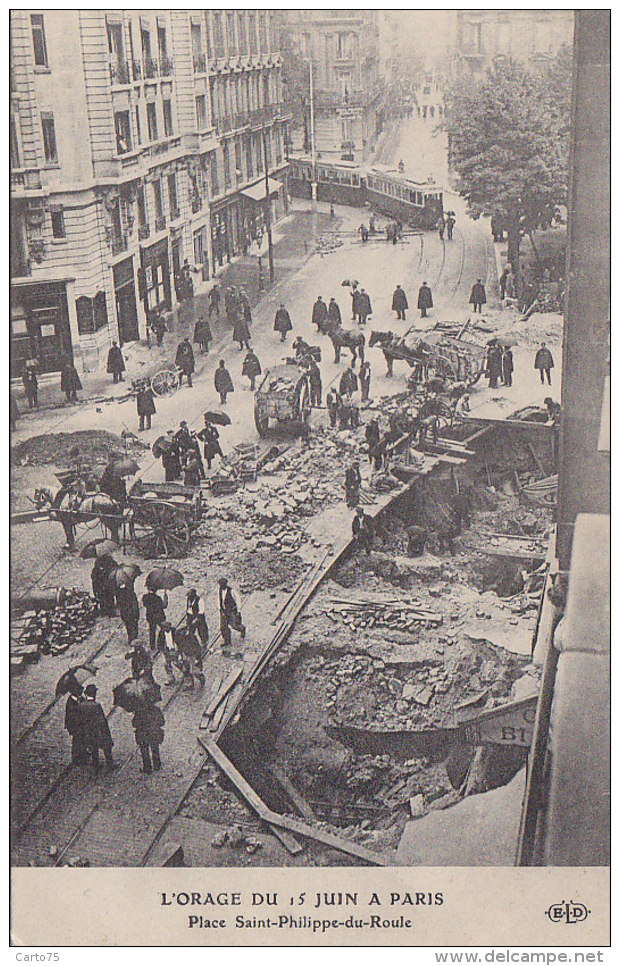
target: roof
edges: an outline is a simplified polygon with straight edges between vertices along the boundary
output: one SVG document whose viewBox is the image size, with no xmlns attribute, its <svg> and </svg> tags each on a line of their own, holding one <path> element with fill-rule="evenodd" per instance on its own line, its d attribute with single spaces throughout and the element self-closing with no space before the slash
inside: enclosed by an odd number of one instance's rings
<svg viewBox="0 0 620 966">
<path fill-rule="evenodd" d="M 266 196 L 265 179 L 261 179 L 260 181 L 240 191 L 240 194 L 255 201 L 262 201 Z M 270 197 L 278 192 L 282 187 L 282 183 L 275 178 L 269 177 L 269 193 Z"/>
</svg>

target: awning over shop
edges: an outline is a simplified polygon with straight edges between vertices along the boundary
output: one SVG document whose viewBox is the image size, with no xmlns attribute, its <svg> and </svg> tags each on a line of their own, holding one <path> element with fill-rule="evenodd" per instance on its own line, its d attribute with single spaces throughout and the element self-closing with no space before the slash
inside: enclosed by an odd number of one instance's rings
<svg viewBox="0 0 620 966">
<path fill-rule="evenodd" d="M 246 197 L 256 201 L 261 201 L 265 199 L 266 194 L 264 178 L 262 180 L 251 186 L 245 189 L 242 189 L 240 193 Z M 270 197 L 278 193 L 278 192 L 282 187 L 282 183 L 273 178 L 269 178 L 269 193 Z"/>
</svg>

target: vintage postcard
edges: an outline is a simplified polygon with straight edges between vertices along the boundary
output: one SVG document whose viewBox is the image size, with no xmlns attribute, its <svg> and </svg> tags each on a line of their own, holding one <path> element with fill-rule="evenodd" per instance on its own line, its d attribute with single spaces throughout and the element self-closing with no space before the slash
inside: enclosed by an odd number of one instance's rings
<svg viewBox="0 0 620 966">
<path fill-rule="evenodd" d="M 13 946 L 223 945 L 484 946 L 521 947 L 609 946 L 610 780 L 610 10 L 600 9 L 261 9 L 12 9 L 10 16 L 10 651 L 12 942 Z"/>
</svg>

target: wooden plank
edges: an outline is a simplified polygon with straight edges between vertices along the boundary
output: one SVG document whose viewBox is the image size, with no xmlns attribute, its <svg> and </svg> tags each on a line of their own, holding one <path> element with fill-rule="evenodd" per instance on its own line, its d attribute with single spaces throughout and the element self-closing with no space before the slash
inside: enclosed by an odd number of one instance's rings
<svg viewBox="0 0 620 966">
<path fill-rule="evenodd" d="M 199 727 L 203 729 L 208 727 L 210 716 L 207 712 L 207 708 L 210 702 L 219 692 L 222 681 L 222 676 L 217 673 L 212 681 L 210 690 L 207 701 L 207 705 L 202 715 Z"/>
<path fill-rule="evenodd" d="M 334 834 L 310 827 L 304 823 L 278 814 L 270 810 L 215 742 L 211 739 L 199 737 L 198 741 L 209 756 L 235 786 L 245 800 L 261 819 L 271 826 L 289 831 L 314 840 L 372 865 L 385 866 L 393 864 L 394 859 L 385 856 L 343 839 Z"/>
<path fill-rule="evenodd" d="M 541 423 L 537 422 L 504 418 L 483 417 L 473 414 L 469 416 L 460 415 L 464 421 L 471 421 L 473 423 L 483 423 L 489 426 L 500 425 L 519 429 L 523 428 L 537 430 L 553 430 L 553 426 L 548 423 Z"/>
<path fill-rule="evenodd" d="M 286 793 L 297 808 L 302 816 L 310 821 L 316 821 L 316 816 L 311 807 L 305 800 L 293 784 L 284 770 L 275 765 L 269 768 Z"/>
<path fill-rule="evenodd" d="M 206 708 L 205 715 L 211 716 L 215 710 L 237 681 L 243 671 L 243 665 L 238 665 L 231 670 L 223 685 L 215 696 L 211 700 Z"/>
</svg>

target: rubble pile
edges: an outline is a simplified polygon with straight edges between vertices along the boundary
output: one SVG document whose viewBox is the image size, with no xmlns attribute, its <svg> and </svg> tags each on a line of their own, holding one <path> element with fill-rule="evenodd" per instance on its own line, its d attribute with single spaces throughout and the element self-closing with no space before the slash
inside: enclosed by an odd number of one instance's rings
<svg viewBox="0 0 620 966">
<path fill-rule="evenodd" d="M 357 758 L 351 765 L 344 776 L 347 786 L 355 795 L 357 801 L 382 801 L 389 813 L 404 807 L 416 818 L 425 813 L 431 803 L 453 790 L 442 765 L 435 764 L 428 757 L 414 758 L 397 764 L 389 755 L 365 755 Z"/>
<path fill-rule="evenodd" d="M 19 443 L 11 449 L 12 462 L 16 465 L 65 465 L 76 459 L 76 454 L 86 463 L 106 465 L 111 451 L 121 452 L 129 458 L 139 457 L 148 446 L 131 434 L 123 437 L 104 430 L 77 430 L 70 433 L 51 433 L 32 437 Z"/>
<path fill-rule="evenodd" d="M 343 623 L 356 630 L 365 628 L 382 626 L 405 631 L 414 630 L 420 626 L 429 627 L 439 626 L 443 620 L 442 615 L 427 609 L 422 602 L 406 601 L 398 598 L 386 599 L 359 599 L 332 597 L 332 607 L 327 613 L 329 618 L 335 622 L 339 619 L 333 615 L 340 615 L 340 619 Z"/>
<path fill-rule="evenodd" d="M 84 640 L 90 631 L 98 615 L 98 603 L 89 593 L 74 588 L 66 591 L 61 603 L 51 610 L 31 610 L 23 614 L 19 621 L 19 631 L 15 638 L 11 638 L 10 649 L 10 664 L 12 673 L 21 670 L 25 664 L 38 661 L 41 655 L 46 654 L 56 655 L 63 653 L 71 646 Z"/>
</svg>

